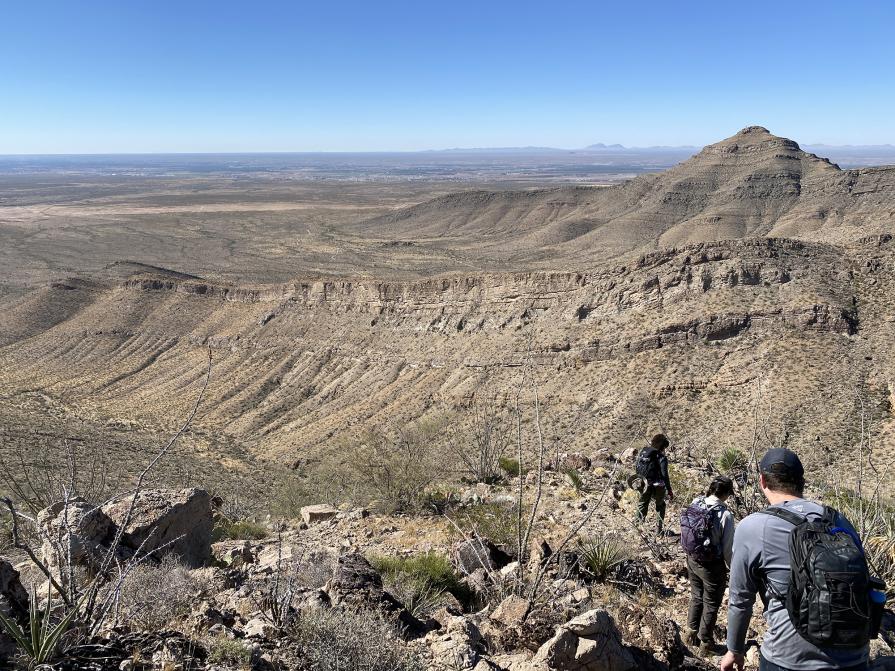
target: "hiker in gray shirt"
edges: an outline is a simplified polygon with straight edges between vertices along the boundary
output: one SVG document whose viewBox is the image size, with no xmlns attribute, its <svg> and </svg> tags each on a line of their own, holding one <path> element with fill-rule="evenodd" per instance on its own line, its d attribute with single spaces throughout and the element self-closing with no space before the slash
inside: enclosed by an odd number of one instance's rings
<svg viewBox="0 0 895 671">
<path fill-rule="evenodd" d="M 794 532 L 793 523 L 774 514 L 756 513 L 745 518 L 736 528 L 730 569 L 727 653 L 719 664 L 722 671 L 743 670 L 746 638 L 756 596 L 760 595 L 765 606 L 764 617 L 768 628 L 760 649 L 760 671 L 809 671 L 838 670 L 859 671 L 867 668 L 869 645 L 853 648 L 823 649 L 810 642 L 797 631 L 781 598 L 788 590 L 790 579 L 790 537 Z M 775 447 L 761 459 L 759 483 L 763 493 L 772 507 L 793 512 L 802 517 L 820 515 L 823 511 L 823 505 L 802 498 L 804 486 L 804 469 L 797 455 L 789 450 Z M 852 525 L 841 514 L 836 521 L 837 526 L 854 533 Z"/>
</svg>

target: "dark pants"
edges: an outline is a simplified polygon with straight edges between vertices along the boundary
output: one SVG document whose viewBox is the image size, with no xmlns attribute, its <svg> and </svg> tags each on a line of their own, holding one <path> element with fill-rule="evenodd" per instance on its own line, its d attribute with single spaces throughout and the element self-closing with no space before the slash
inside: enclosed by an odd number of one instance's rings
<svg viewBox="0 0 895 671">
<path fill-rule="evenodd" d="M 790 671 L 790 670 L 773 663 L 767 660 L 760 654 L 759 671 Z M 868 667 L 868 663 L 863 663 L 863 664 L 838 670 L 839 671 L 867 671 Z"/>
<path fill-rule="evenodd" d="M 687 557 L 688 575 L 691 589 L 688 616 L 688 629 L 698 632 L 700 642 L 714 642 L 714 630 L 727 581 L 727 569 L 723 560 L 719 560 L 703 565 Z"/>
<path fill-rule="evenodd" d="M 637 521 L 642 522 L 646 518 L 651 500 L 655 502 L 655 507 L 658 518 L 658 528 L 660 532 L 663 528 L 666 509 L 665 498 L 666 491 L 664 486 L 654 486 L 648 486 L 640 496 L 638 503 Z"/>
</svg>

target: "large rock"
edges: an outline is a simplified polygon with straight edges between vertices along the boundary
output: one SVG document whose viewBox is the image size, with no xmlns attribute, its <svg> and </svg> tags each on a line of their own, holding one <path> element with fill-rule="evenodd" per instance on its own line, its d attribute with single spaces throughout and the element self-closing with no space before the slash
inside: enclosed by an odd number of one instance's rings
<svg viewBox="0 0 895 671">
<path fill-rule="evenodd" d="M 578 452 L 569 452 L 559 454 L 557 461 L 557 470 L 562 471 L 572 469 L 578 471 L 584 471 L 590 469 L 592 463 L 590 458 L 582 453 Z"/>
<path fill-rule="evenodd" d="M 102 509 L 78 497 L 67 502 L 59 502 L 41 511 L 37 517 L 42 543 L 42 551 L 44 559 L 58 579 L 63 569 L 70 562 L 74 565 L 95 569 L 105 556 L 105 551 L 115 536 L 116 524 Z"/>
<path fill-rule="evenodd" d="M 306 524 L 310 525 L 329 520 L 334 518 L 338 515 L 339 510 L 327 504 L 318 504 L 301 507 L 300 511 L 301 517 Z"/>
<path fill-rule="evenodd" d="M 425 641 L 433 658 L 432 668 L 438 670 L 444 669 L 454 671 L 474 669 L 480 660 L 479 654 L 477 649 L 481 640 L 481 633 L 473 622 L 461 616 L 451 618 L 448 622 L 444 632 L 430 632 L 426 637 Z"/>
<path fill-rule="evenodd" d="M 403 636 L 413 638 L 423 635 L 426 631 L 425 625 L 404 608 L 402 604 L 390 594 L 384 590 L 381 576 L 361 554 L 354 552 L 339 557 L 335 571 L 325 590 L 333 606 L 341 606 L 356 610 L 374 610 L 397 620 Z"/>
<path fill-rule="evenodd" d="M 558 628 L 554 637 L 543 644 L 532 660 L 534 666 L 543 665 L 559 671 L 631 671 L 637 667 L 634 657 L 623 644 L 621 636 L 611 616 L 604 610 L 598 609 L 584 613 Z"/>
<path fill-rule="evenodd" d="M 143 553 L 157 551 L 161 554 L 175 554 L 189 567 L 200 567 L 211 559 L 211 543 L 213 522 L 211 499 L 207 491 L 196 489 L 185 489 L 180 491 L 162 490 L 147 490 L 140 493 L 122 540 L 124 545 L 134 551 L 138 549 Z M 118 525 L 123 524 L 132 502 L 131 496 L 103 507 L 103 512 Z"/>
<path fill-rule="evenodd" d="M 510 563 L 511 557 L 491 542 L 485 539 L 468 539 L 457 544 L 453 551 L 456 565 L 464 574 L 468 575 L 479 569 L 483 569 L 489 572 L 500 569 Z"/>
<path fill-rule="evenodd" d="M 490 615 L 490 619 L 508 626 L 514 626 L 522 623 L 528 613 L 531 606 L 529 601 L 520 596 L 514 595 L 510 595 L 504 599 Z"/>
<path fill-rule="evenodd" d="M 0 558 L 0 610 L 6 616 L 18 621 L 23 624 L 27 618 L 29 597 L 20 580 L 19 572 L 5 558 Z M 16 652 L 16 643 L 4 633 L 0 632 L 0 662 L 8 662 Z"/>
</svg>

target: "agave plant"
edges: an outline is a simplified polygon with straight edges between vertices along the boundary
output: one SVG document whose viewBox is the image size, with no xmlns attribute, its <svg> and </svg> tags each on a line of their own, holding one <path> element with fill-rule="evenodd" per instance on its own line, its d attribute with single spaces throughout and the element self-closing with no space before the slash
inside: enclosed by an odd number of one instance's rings
<svg viewBox="0 0 895 671">
<path fill-rule="evenodd" d="M 62 651 L 63 636 L 69 631 L 78 612 L 78 607 L 71 608 L 61 619 L 54 621 L 52 592 L 48 593 L 45 606 L 41 608 L 35 589 L 30 596 L 27 632 L 12 618 L 0 612 L 0 628 L 16 642 L 27 659 L 30 669 L 52 662 Z"/>
</svg>

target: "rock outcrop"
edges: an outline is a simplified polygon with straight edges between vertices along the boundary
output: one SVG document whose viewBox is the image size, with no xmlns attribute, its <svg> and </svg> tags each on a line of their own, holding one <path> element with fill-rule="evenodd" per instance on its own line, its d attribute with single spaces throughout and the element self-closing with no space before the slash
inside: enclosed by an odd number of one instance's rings
<svg viewBox="0 0 895 671">
<path fill-rule="evenodd" d="M 133 496 L 119 499 L 100 507 L 80 499 L 55 504 L 38 514 L 38 522 L 43 542 L 42 551 L 48 566 L 58 574 L 69 563 L 95 571 L 113 546 L 120 527 L 131 516 L 115 550 L 118 556 L 125 559 L 136 554 L 151 555 L 155 560 L 169 554 L 177 556 L 187 567 L 201 567 L 211 559 L 212 510 L 209 494 L 203 490 L 189 489 L 185 490 L 145 490 L 140 493 L 131 512 Z"/>
<path fill-rule="evenodd" d="M 211 557 L 211 539 L 213 523 L 213 513 L 209 493 L 200 489 L 180 490 L 147 490 L 140 493 L 130 515 L 122 540 L 124 545 L 134 551 L 176 555 L 189 567 L 203 566 Z M 103 511 L 117 526 L 124 523 L 132 506 L 133 498 L 129 497 L 103 507 Z"/>
<path fill-rule="evenodd" d="M 559 671 L 631 671 L 637 667 L 634 657 L 624 645 L 622 638 L 611 616 L 607 611 L 598 609 L 587 612 L 571 620 L 559 628 L 554 636 L 540 648 L 532 660 L 532 664 L 535 668 L 542 667 Z"/>
</svg>

